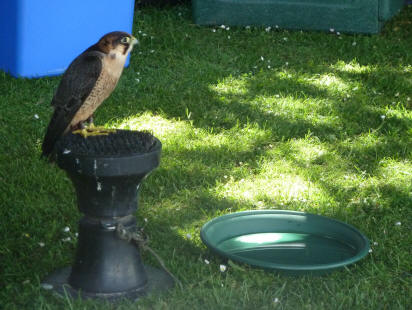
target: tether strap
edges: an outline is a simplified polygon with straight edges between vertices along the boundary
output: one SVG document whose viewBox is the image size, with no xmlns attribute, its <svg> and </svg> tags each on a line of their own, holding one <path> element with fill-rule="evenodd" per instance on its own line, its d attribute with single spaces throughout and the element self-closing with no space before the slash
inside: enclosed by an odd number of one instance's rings
<svg viewBox="0 0 412 310">
<path fill-rule="evenodd" d="M 162 259 L 153 249 L 148 246 L 149 240 L 148 236 L 144 234 L 142 228 L 134 232 L 130 232 L 126 229 L 124 227 L 121 223 L 118 223 L 116 231 L 118 236 L 122 239 L 128 242 L 134 241 L 136 245 L 140 248 L 144 250 L 148 250 L 157 260 L 166 273 L 170 275 L 179 286 L 180 288 L 184 288 L 179 280 L 179 279 L 170 272 L 165 265 Z"/>
</svg>

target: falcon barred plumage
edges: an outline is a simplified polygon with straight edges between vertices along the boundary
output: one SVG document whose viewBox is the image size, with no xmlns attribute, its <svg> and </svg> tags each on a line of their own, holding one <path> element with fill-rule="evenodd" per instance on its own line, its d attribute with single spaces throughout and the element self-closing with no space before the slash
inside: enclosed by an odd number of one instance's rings
<svg viewBox="0 0 412 310">
<path fill-rule="evenodd" d="M 71 63 L 63 75 L 59 85 L 51 103 L 54 109 L 53 114 L 45 135 L 42 146 L 42 156 L 50 158 L 56 143 L 66 132 L 84 128 L 83 123 L 91 120 L 94 112 L 101 104 L 112 92 L 115 88 L 122 73 L 127 56 L 132 50 L 137 41 L 133 36 L 125 32 L 116 31 L 106 34 L 95 44 L 90 47 L 76 58 Z"/>
</svg>

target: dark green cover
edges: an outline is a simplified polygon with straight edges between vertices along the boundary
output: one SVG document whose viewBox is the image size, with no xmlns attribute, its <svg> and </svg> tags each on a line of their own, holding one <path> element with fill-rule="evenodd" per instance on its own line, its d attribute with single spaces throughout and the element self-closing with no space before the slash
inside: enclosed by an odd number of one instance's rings
<svg viewBox="0 0 412 310">
<path fill-rule="evenodd" d="M 379 5 L 379 17 L 381 21 L 385 21 L 389 19 L 394 15 L 398 13 L 404 5 L 405 1 L 403 0 L 379 0 L 380 4 Z"/>
<path fill-rule="evenodd" d="M 201 25 L 220 25 L 245 26 L 249 25 L 270 26 L 277 26 L 281 28 L 309 30 L 327 30 L 333 29 L 336 31 L 358 33 L 375 33 L 379 32 L 384 22 L 390 18 L 400 10 L 404 4 L 404 0 L 192 0 L 194 22 Z"/>
</svg>

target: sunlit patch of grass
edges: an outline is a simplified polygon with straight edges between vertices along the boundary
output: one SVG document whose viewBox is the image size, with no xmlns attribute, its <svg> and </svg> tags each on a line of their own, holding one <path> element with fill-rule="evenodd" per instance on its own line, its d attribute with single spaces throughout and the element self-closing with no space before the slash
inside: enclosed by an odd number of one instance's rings
<svg viewBox="0 0 412 310">
<path fill-rule="evenodd" d="M 331 73 L 327 73 L 329 74 L 318 75 L 312 76 L 307 78 L 306 81 L 307 81 L 313 85 L 317 86 L 328 91 L 328 92 L 340 94 L 346 93 L 346 92 L 351 90 L 354 88 L 341 78 Z"/>
<path fill-rule="evenodd" d="M 183 134 L 183 133 L 187 132 L 190 126 L 187 122 L 181 121 L 177 121 L 169 120 L 159 115 L 154 115 L 150 113 L 145 113 L 141 115 L 131 116 L 116 122 L 111 123 L 110 126 L 115 128 L 131 130 L 150 131 L 156 136 L 161 139 L 174 136 Z"/>
<path fill-rule="evenodd" d="M 250 75 L 246 74 L 245 74 L 240 77 L 236 77 L 230 76 L 220 81 L 215 85 L 210 85 L 210 89 L 214 91 L 220 95 L 230 94 L 231 95 L 243 95 L 247 94 L 247 80 L 250 79 Z"/>
<path fill-rule="evenodd" d="M 310 135 L 307 135 L 306 139 L 294 139 L 290 141 L 290 149 L 293 154 L 294 159 L 298 162 L 308 165 L 312 162 L 319 160 L 324 157 L 327 156 L 329 151 L 326 144 L 322 143 L 319 139 Z"/>
<path fill-rule="evenodd" d="M 410 160 L 396 161 L 388 158 L 386 159 L 382 159 L 379 163 L 379 168 L 377 171 L 377 175 L 382 178 L 381 180 L 385 179 L 388 183 L 392 184 L 405 185 L 404 189 L 407 194 L 412 197 L 412 192 L 406 192 L 412 189 L 412 184 L 410 181 L 412 178 L 412 166 Z"/>
<path fill-rule="evenodd" d="M 283 209 L 288 207 L 286 205 L 297 202 L 302 202 L 301 206 L 296 207 L 300 210 L 306 210 L 305 203 L 309 201 L 315 200 L 319 190 L 316 185 L 293 171 L 293 165 L 287 162 L 279 161 L 264 161 L 259 164 L 258 172 L 252 176 L 240 179 L 236 179 L 231 175 L 226 176 L 225 181 L 218 185 L 216 189 L 218 197 L 222 197 L 238 203 L 242 203 L 248 206 L 248 209 L 252 208 L 261 209 Z"/>
<path fill-rule="evenodd" d="M 243 128 L 235 127 L 215 134 L 209 130 L 205 129 L 196 128 L 190 118 L 185 120 L 177 119 L 168 119 L 158 115 L 154 115 L 150 113 L 144 113 L 144 114 L 127 118 L 117 122 L 111 123 L 109 126 L 121 129 L 142 130 L 146 130 L 150 131 L 157 137 L 166 143 L 173 141 L 179 144 L 188 150 L 192 149 L 195 150 L 211 148 L 220 148 L 229 150 L 246 151 L 250 151 L 253 146 L 260 137 L 263 138 L 267 133 L 263 130 L 255 126 L 244 126 Z M 187 141 L 182 145 L 180 142 Z"/>
<path fill-rule="evenodd" d="M 259 72 L 254 75 L 246 74 L 236 77 L 231 76 L 227 79 L 221 80 L 217 83 L 209 86 L 210 90 L 216 94 L 216 100 L 220 103 L 219 110 L 225 110 L 221 112 L 228 121 L 237 122 L 236 115 L 232 111 L 236 106 L 238 112 L 244 112 L 246 118 L 254 116 L 261 118 L 267 127 L 276 126 L 276 118 L 279 117 L 291 123 L 296 123 L 302 121 L 306 121 L 311 122 L 315 125 L 324 126 L 337 125 L 338 121 L 338 117 L 332 113 L 334 102 L 328 98 L 340 96 L 339 91 L 332 87 L 322 89 L 318 82 L 322 79 L 317 75 L 310 75 L 300 72 L 284 70 L 278 71 Z M 267 79 L 269 83 L 260 85 L 260 79 Z M 283 84 L 295 84 L 294 88 L 286 88 Z M 305 93 L 302 89 L 308 89 L 310 94 Z M 216 112 L 215 117 L 217 118 L 219 114 Z"/>
<path fill-rule="evenodd" d="M 343 61 L 339 61 L 329 67 L 333 69 L 340 71 L 351 73 L 356 73 L 358 74 L 371 72 L 371 67 L 369 66 L 361 65 L 355 60 L 348 62 Z"/>
</svg>

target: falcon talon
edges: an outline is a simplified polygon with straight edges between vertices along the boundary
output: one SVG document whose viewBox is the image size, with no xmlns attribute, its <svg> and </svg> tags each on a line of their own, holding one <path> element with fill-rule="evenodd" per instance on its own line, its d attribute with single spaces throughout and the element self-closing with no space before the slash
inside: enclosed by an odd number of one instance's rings
<svg viewBox="0 0 412 310">
<path fill-rule="evenodd" d="M 94 126 L 91 128 L 87 128 L 88 134 L 88 136 L 108 135 L 112 133 L 116 133 L 116 129 L 113 129 L 101 127 L 94 127 Z"/>
<path fill-rule="evenodd" d="M 87 138 L 88 134 L 86 129 L 80 129 L 72 131 L 73 134 L 78 134 L 84 137 L 85 138 Z"/>
<path fill-rule="evenodd" d="M 105 135 L 107 134 L 103 133 L 100 134 L 96 132 L 91 131 L 87 129 L 80 129 L 78 130 L 72 131 L 73 134 L 78 134 L 80 135 L 84 138 L 86 138 L 90 136 Z"/>
<path fill-rule="evenodd" d="M 73 134 L 79 134 L 85 138 L 90 137 L 88 136 L 93 136 L 108 135 L 116 132 L 116 129 L 109 129 L 101 127 L 95 127 L 91 128 L 88 128 L 72 131 Z"/>
<path fill-rule="evenodd" d="M 102 127 L 96 126 L 98 127 L 92 126 L 94 127 L 89 127 L 86 129 L 90 132 L 100 132 L 115 133 L 116 131 L 116 129 Z"/>
</svg>

